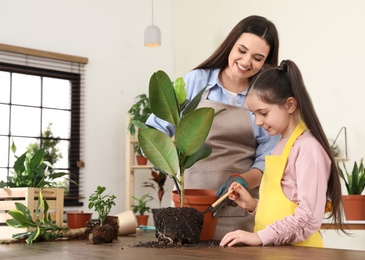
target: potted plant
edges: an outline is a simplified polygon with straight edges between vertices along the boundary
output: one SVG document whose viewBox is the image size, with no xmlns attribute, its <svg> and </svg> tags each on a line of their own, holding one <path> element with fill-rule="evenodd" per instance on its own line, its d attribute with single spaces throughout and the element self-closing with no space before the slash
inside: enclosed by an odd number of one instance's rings
<svg viewBox="0 0 365 260">
<path fill-rule="evenodd" d="M 148 187 L 154 189 L 157 193 L 158 200 L 159 204 L 159 208 L 161 208 L 162 200 L 163 197 L 165 193 L 164 185 L 165 185 L 166 178 L 166 174 L 163 173 L 156 168 L 155 167 L 151 170 L 151 174 L 152 178 L 150 179 L 154 182 L 145 182 L 143 183 L 143 187 Z M 152 211 L 153 213 L 153 208 Z"/>
<path fill-rule="evenodd" d="M 364 191 L 365 185 L 365 172 L 364 168 L 363 159 L 361 159 L 359 164 L 355 161 L 351 172 L 347 170 L 345 163 L 343 163 L 344 172 L 338 165 L 340 177 L 344 180 L 348 195 L 343 195 L 343 202 L 346 220 L 365 220 L 365 196 L 360 194 Z"/>
<path fill-rule="evenodd" d="M 148 160 L 142 153 L 141 148 L 138 142 L 136 143 L 134 143 L 133 146 L 134 152 L 136 156 L 137 164 L 140 165 L 146 165 Z"/>
<path fill-rule="evenodd" d="M 93 239 L 93 244 L 107 243 L 111 243 L 115 237 L 115 234 L 118 234 L 118 226 L 113 226 L 109 223 L 104 223 L 112 207 L 116 205 L 114 201 L 117 197 L 115 195 L 103 194 L 106 188 L 99 185 L 96 190 L 89 197 L 89 201 L 88 208 L 90 209 L 94 208 L 98 215 L 99 224 L 94 227 L 92 231 Z"/>
<path fill-rule="evenodd" d="M 131 122 L 133 120 L 145 123 L 148 118 L 152 112 L 151 110 L 150 103 L 148 96 L 145 94 L 140 94 L 135 98 L 135 102 L 128 111 L 129 115 L 130 113 L 130 118 Z M 130 123 L 129 122 L 128 129 L 129 131 L 132 136 L 136 134 L 136 128 L 134 124 Z"/>
<path fill-rule="evenodd" d="M 172 82 L 166 73 L 162 71 L 158 71 L 151 76 L 149 84 L 149 93 L 151 109 L 156 116 L 172 124 L 176 130 L 175 135 L 173 139 L 166 134 L 156 129 L 151 128 L 136 121 L 131 122 L 141 129 L 138 133 L 138 140 L 143 151 L 148 160 L 160 170 L 173 178 L 177 191 L 173 193 L 173 198 L 176 197 L 175 202 L 181 208 L 193 206 L 185 200 L 184 177 L 184 171 L 193 165 L 198 161 L 208 157 L 211 153 L 211 147 L 205 144 L 206 139 L 210 130 L 214 117 L 222 111 L 215 112 L 213 108 L 196 108 L 206 88 L 204 88 L 190 101 L 186 100 L 185 83 L 181 77 Z M 209 198 L 206 205 L 200 205 L 199 211 L 202 212 L 208 207 L 218 198 L 214 195 L 215 191 L 211 191 L 207 197 Z M 204 223 L 205 229 L 214 230 L 215 221 L 208 223 L 208 218 L 212 219 L 211 212 L 209 212 L 204 215 Z M 183 240 L 193 243 L 197 242 L 195 237 L 190 239 L 175 237 L 170 240 L 176 242 Z M 212 235 L 202 238 L 207 240 L 211 239 Z M 176 214 L 182 216 L 181 211 Z M 203 218 L 203 214 L 200 214 L 200 218 Z M 167 216 L 162 220 L 167 220 Z M 159 228 L 157 223 L 156 229 Z"/>
<path fill-rule="evenodd" d="M 0 206 L 6 213 L 0 213 L 0 219 L 6 220 L 9 217 L 6 211 L 13 207 L 10 202 L 20 200 L 24 201 L 24 205 L 29 208 L 30 212 L 34 216 L 35 207 L 40 196 L 40 192 L 42 189 L 43 197 L 47 199 L 49 203 L 49 210 L 52 214 L 53 220 L 57 225 L 61 226 L 63 222 L 64 189 L 55 187 L 57 187 L 56 179 L 69 175 L 69 173 L 49 171 L 54 166 L 45 160 L 45 153 L 44 149 L 39 149 L 33 152 L 27 151 L 20 156 L 16 156 L 16 147 L 13 142 L 11 148 L 16 158 L 13 167 L 13 174 L 9 176 L 6 182 L 0 180 Z M 0 228 L 1 238 L 9 238 L 14 234 L 15 230 L 9 230 L 10 227 L 2 226 Z M 6 199 L 6 203 L 2 202 Z"/>
<path fill-rule="evenodd" d="M 137 201 L 137 204 L 133 205 L 132 204 L 132 209 L 135 214 L 138 213 L 138 215 L 136 215 L 137 223 L 138 226 L 147 226 L 148 220 L 149 215 L 145 215 L 146 212 L 150 212 L 151 210 L 151 208 L 146 204 L 150 201 L 153 200 L 153 197 L 148 194 L 145 194 L 139 198 L 135 197 L 137 196 L 132 196 L 135 201 Z"/>
<path fill-rule="evenodd" d="M 135 136 L 136 132 L 136 127 L 135 125 L 131 123 L 133 121 L 137 121 L 143 123 L 145 123 L 148 118 L 152 112 L 150 107 L 150 103 L 149 99 L 147 95 L 143 93 L 139 95 L 135 98 L 135 102 L 128 111 L 130 115 L 130 121 L 129 125 L 128 126 L 128 132 L 129 130 L 131 136 Z M 136 156 L 137 164 L 140 165 L 146 165 L 147 163 L 147 158 L 143 156 L 142 152 L 141 151 L 140 146 L 138 142 L 133 144 L 134 151 Z"/>
</svg>

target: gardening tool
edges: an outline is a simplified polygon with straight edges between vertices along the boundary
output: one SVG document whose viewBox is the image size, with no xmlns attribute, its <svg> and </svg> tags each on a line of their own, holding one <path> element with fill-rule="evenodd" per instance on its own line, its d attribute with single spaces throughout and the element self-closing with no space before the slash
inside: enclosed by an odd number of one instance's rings
<svg viewBox="0 0 365 260">
<path fill-rule="evenodd" d="M 230 190 L 227 192 L 218 199 L 210 206 L 203 212 L 206 213 L 210 211 L 216 207 L 225 199 L 234 191 L 232 190 Z"/>
</svg>

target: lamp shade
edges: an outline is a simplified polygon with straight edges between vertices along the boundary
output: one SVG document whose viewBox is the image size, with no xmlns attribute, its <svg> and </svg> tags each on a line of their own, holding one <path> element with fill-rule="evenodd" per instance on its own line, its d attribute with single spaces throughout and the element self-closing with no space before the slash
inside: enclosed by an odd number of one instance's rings
<svg viewBox="0 0 365 260">
<path fill-rule="evenodd" d="M 160 30 L 157 26 L 153 25 L 151 25 L 146 28 L 144 36 L 145 36 L 145 46 L 150 47 L 159 47 L 161 44 L 161 34 Z"/>
</svg>

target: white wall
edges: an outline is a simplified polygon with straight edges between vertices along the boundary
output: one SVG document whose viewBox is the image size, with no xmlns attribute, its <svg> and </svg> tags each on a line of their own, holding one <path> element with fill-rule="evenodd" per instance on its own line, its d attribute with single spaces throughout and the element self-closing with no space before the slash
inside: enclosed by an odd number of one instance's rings
<svg viewBox="0 0 365 260">
<path fill-rule="evenodd" d="M 90 59 L 86 67 L 86 101 L 85 114 L 86 118 L 85 141 L 85 168 L 83 173 L 84 187 L 84 207 L 77 209 L 87 211 L 87 198 L 96 189 L 97 185 L 105 186 L 110 193 L 117 195 L 117 207 L 111 212 L 115 214 L 124 211 L 124 184 L 125 133 L 126 129 L 125 116 L 133 101 L 134 97 L 142 93 L 147 93 L 149 78 L 154 71 L 162 69 L 171 74 L 173 65 L 172 36 L 172 3 L 168 0 L 161 0 L 155 1 L 155 12 L 154 23 L 162 30 L 162 46 L 158 48 L 148 48 L 143 45 L 145 28 L 151 24 L 151 0 L 76 0 L 51 1 L 45 0 L 22 1 L 18 0 L 1 0 L 0 5 L 0 22 L 1 26 L 0 43 L 36 49 L 86 57 Z"/>
<path fill-rule="evenodd" d="M 254 1 L 242 0 L 155 0 L 154 16 L 155 24 L 160 27 L 162 34 L 162 46 L 158 48 L 147 48 L 143 46 L 143 34 L 145 29 L 151 22 L 151 0 L 68 0 L 58 1 L 36 0 L 29 1 L 13 0 L 1 0 L 0 5 L 0 22 L 1 26 L 0 43 L 74 55 L 88 57 L 90 62 L 86 67 L 86 115 L 85 146 L 84 195 L 88 197 L 98 185 L 106 186 L 108 191 L 117 196 L 117 205 L 112 214 L 124 211 L 124 200 L 125 116 L 135 96 L 147 92 L 149 77 L 155 71 L 161 69 L 166 71 L 173 79 L 184 74 L 197 65 L 210 54 L 226 36 L 237 22 L 248 15 L 256 14 L 265 16 L 276 24 L 281 39 L 280 58 L 294 60 L 301 69 L 306 83 L 324 128 L 329 138 L 334 138 L 341 127 L 346 125 L 348 132 L 348 146 L 350 161 L 358 160 L 365 155 L 365 125 L 363 121 L 363 102 L 365 91 L 362 78 L 364 67 L 365 53 L 363 49 L 365 42 L 364 28 L 365 22 L 365 2 L 361 0 L 342 1 L 338 0 L 309 0 L 305 1 L 293 0 L 258 0 Z M 87 211 L 87 198 L 84 207 L 78 209 Z M 169 200 L 167 195 L 164 204 L 169 206 Z M 172 190 L 169 182 L 167 189 Z"/>
</svg>

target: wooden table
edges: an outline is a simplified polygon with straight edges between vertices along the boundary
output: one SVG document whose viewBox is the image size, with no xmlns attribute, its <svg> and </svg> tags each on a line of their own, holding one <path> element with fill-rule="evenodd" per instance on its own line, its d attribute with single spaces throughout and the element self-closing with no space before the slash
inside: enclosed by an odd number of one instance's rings
<svg viewBox="0 0 365 260">
<path fill-rule="evenodd" d="M 293 259 L 297 260 L 304 259 L 308 260 L 329 259 L 335 260 L 336 259 L 365 259 L 365 251 L 346 250 L 334 249 L 323 249 L 303 247 L 285 246 L 273 246 L 261 247 L 241 246 L 229 248 L 218 247 L 204 248 L 181 247 L 175 248 L 152 248 L 134 247 L 130 245 L 143 241 L 155 241 L 154 232 L 149 231 L 145 232 L 140 232 L 135 235 L 129 236 L 121 236 L 111 244 L 103 244 L 97 245 L 91 244 L 89 240 L 41 242 L 36 242 L 32 245 L 28 245 L 24 243 L 6 244 L 0 244 L 0 259 L 55 259 L 59 260 L 68 259 L 81 259 L 85 260 L 96 259 L 141 259 L 145 260 L 162 259 L 172 259 L 176 260 L 185 259 L 245 259 L 278 260 Z"/>
</svg>

